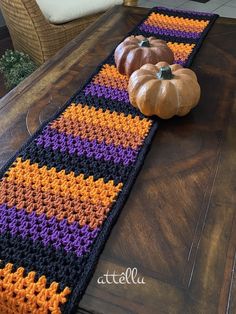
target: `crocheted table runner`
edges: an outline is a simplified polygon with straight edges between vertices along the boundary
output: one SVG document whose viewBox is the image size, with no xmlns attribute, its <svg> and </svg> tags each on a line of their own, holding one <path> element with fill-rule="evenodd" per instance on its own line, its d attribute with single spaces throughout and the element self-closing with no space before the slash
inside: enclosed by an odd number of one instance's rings
<svg viewBox="0 0 236 314">
<path fill-rule="evenodd" d="M 70 99 L 61 111 L 43 126 L 7 164 L 1 172 L 0 191 L 0 313 L 8 314 L 17 313 L 54 313 L 71 313 L 77 306 L 93 272 L 99 255 L 130 190 L 144 159 L 145 154 L 157 127 L 155 118 L 147 118 L 130 105 L 127 90 L 128 78 L 118 73 L 115 67 L 112 53 L 79 92 Z M 217 16 L 210 14 L 167 9 L 158 7 L 151 10 L 148 16 L 130 33 L 161 38 L 167 41 L 175 56 L 175 62 L 188 66 L 204 38 Z"/>
</svg>

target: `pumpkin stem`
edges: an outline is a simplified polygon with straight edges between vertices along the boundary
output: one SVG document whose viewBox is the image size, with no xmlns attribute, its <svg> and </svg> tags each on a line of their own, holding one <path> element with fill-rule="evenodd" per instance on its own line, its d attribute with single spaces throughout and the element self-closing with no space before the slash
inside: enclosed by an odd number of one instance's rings
<svg viewBox="0 0 236 314">
<path fill-rule="evenodd" d="M 148 39 L 146 38 L 140 42 L 139 45 L 141 47 L 150 47 L 150 43 Z"/>
<path fill-rule="evenodd" d="M 173 78 L 173 76 L 170 66 L 164 66 L 166 67 L 161 67 L 159 72 L 157 74 L 158 79 L 169 80 Z"/>
</svg>

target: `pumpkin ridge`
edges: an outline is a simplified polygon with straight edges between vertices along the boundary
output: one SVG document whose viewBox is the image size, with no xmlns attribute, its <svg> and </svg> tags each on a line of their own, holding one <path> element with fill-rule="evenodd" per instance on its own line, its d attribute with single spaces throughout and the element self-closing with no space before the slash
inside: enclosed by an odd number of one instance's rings
<svg viewBox="0 0 236 314">
<path fill-rule="evenodd" d="M 137 68 L 137 69 L 141 67 L 141 59 L 140 55 L 142 54 L 143 48 L 144 47 L 137 47 L 132 50 L 129 51 L 126 57 L 125 68 L 125 74 L 126 72 L 129 77 L 132 73 L 130 70 L 130 69 Z"/>
<path fill-rule="evenodd" d="M 162 60 L 168 61 L 166 62 L 171 63 L 174 61 L 174 54 L 165 41 L 157 39 L 154 37 L 145 37 L 141 35 L 136 36 L 131 36 L 127 38 L 121 43 L 118 46 L 115 51 L 114 58 L 115 56 L 115 62 L 118 70 L 121 74 L 125 74 L 129 76 L 143 65 L 148 63 L 155 64 Z M 140 46 L 141 42 L 146 41 L 144 40 L 148 41 L 148 45 Z"/>
<path fill-rule="evenodd" d="M 175 115 L 178 115 L 180 107 L 180 95 L 178 87 L 177 89 L 173 81 L 170 81 L 170 83 L 174 86 L 176 94 L 176 101 L 177 105 L 176 107 L 176 111 Z M 173 72 L 174 77 L 176 76 Z M 176 79 L 175 77 L 174 79 Z"/>
<path fill-rule="evenodd" d="M 119 50 L 115 51 L 115 53 L 116 65 L 119 72 L 124 75 L 125 74 L 124 61 L 127 57 L 128 54 L 130 50 L 129 51 L 129 46 L 127 45 L 123 47 L 121 47 L 119 48 L 123 51 L 120 58 L 116 58 L 116 54 L 120 55 L 119 52 Z"/>
<path fill-rule="evenodd" d="M 156 92 L 156 90 L 158 91 L 156 95 L 155 94 L 155 98 L 159 99 L 159 94 L 161 90 L 162 81 L 157 79 L 156 75 L 152 80 L 148 81 L 150 82 L 149 90 L 149 94 L 150 92 L 152 95 L 152 90 L 153 88 Z M 154 115 L 157 109 L 158 112 L 159 109 L 157 104 L 155 102 L 154 108 L 152 108 L 151 116 L 152 115 Z"/>
<path fill-rule="evenodd" d="M 150 74 L 155 76 L 155 74 L 157 71 L 157 67 L 155 65 L 148 63 L 144 65 L 140 68 L 139 72 L 140 70 L 139 74 L 143 73 Z"/>
<path fill-rule="evenodd" d="M 135 71 L 133 76 L 132 74 L 132 80 L 129 81 L 129 83 L 128 88 L 130 101 L 134 106 L 139 108 L 139 104 L 137 101 L 137 99 L 139 99 L 135 93 L 136 89 L 137 90 L 139 91 L 142 87 L 143 86 L 150 81 L 150 77 L 154 79 L 153 76 L 147 77 L 147 75 L 143 75 L 140 77 L 141 76 L 136 76 Z"/>
<path fill-rule="evenodd" d="M 160 83 L 161 81 L 160 90 L 159 88 L 157 99 L 161 99 L 162 100 L 158 102 L 162 105 L 158 106 L 159 115 L 162 119 L 166 119 L 170 118 L 176 114 L 177 91 L 176 87 L 173 83 L 173 79 L 169 80 L 161 80 Z M 174 102 L 175 106 L 172 106 Z M 170 94 L 173 93 L 173 95 Z M 168 94 L 168 96 L 165 95 Z"/>
<path fill-rule="evenodd" d="M 180 69 L 176 71 L 181 72 L 178 74 L 182 77 L 187 77 L 185 78 L 189 80 L 189 76 L 191 76 L 191 78 L 197 80 L 197 77 L 195 73 L 192 72 L 194 71 L 187 71 L 190 69 Z"/>
<path fill-rule="evenodd" d="M 133 79 L 131 84 L 129 84 L 128 89 L 128 90 L 131 89 L 140 89 L 142 85 L 146 84 L 146 81 L 147 83 L 150 79 L 149 77 L 147 80 L 147 76 L 143 75 L 142 77 L 138 77 L 134 78 Z"/>
<path fill-rule="evenodd" d="M 137 100 L 138 98 L 138 103 L 136 99 L 136 101 L 141 111 L 144 115 L 149 116 L 153 115 L 154 109 L 155 108 L 145 106 L 145 103 L 152 103 L 152 101 L 147 97 L 151 97 L 148 95 L 152 95 L 150 91 L 152 88 L 156 89 L 156 85 L 157 81 L 154 77 L 153 79 L 146 82 L 147 83 L 142 84 L 137 93 L 136 98 Z"/>
<path fill-rule="evenodd" d="M 126 45 L 124 42 L 123 49 L 128 48 L 130 49 L 131 48 L 135 49 L 140 47 L 136 47 L 138 46 L 134 43 L 132 44 L 127 42 Z"/>
</svg>

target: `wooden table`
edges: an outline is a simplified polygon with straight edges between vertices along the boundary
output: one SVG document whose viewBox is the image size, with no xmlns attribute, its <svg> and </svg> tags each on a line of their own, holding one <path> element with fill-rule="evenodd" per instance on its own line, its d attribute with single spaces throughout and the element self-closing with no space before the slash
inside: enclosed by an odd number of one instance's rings
<svg viewBox="0 0 236 314">
<path fill-rule="evenodd" d="M 148 314 L 189 314 L 209 314 L 236 313 L 236 281 L 234 273 L 234 267 L 236 243 L 236 48 L 236 22 L 232 19 L 219 18 L 215 24 L 194 62 L 193 68 L 197 73 L 202 89 L 202 96 L 199 106 L 187 117 L 162 122 L 155 138 L 148 156 L 117 223 L 107 243 L 94 275 L 80 304 L 80 313 L 125 314 L 131 313 Z M 132 27 L 148 12 L 142 8 L 115 7 L 104 15 L 92 26 L 76 38 L 59 53 L 3 99 L 0 103 L 0 165 L 4 163 L 39 126 L 43 121 L 51 116 L 82 84 L 98 63 L 102 61 Z M 97 278 L 108 271 L 122 272 L 128 267 L 137 267 L 140 276 L 144 277 L 146 285 L 97 285 Z"/>
</svg>

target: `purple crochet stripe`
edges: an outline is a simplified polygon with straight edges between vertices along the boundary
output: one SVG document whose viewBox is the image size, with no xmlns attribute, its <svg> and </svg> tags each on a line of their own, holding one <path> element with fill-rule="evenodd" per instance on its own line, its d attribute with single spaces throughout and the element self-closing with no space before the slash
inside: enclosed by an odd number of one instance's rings
<svg viewBox="0 0 236 314">
<path fill-rule="evenodd" d="M 181 59 L 177 59 L 173 62 L 179 64 L 183 66 L 185 66 L 186 62 L 187 64 L 187 58 L 185 61 L 179 60 Z"/>
<path fill-rule="evenodd" d="M 96 140 L 90 141 L 86 139 L 82 139 L 80 136 L 76 137 L 72 135 L 68 135 L 55 129 L 46 126 L 41 135 L 35 140 L 37 145 L 46 148 L 52 148 L 54 151 L 59 150 L 63 153 L 75 154 L 78 156 L 84 155 L 89 158 L 93 157 L 97 160 L 113 161 L 116 164 L 123 164 L 124 166 L 128 166 L 134 163 L 138 154 L 139 150 L 135 149 L 122 147 L 121 145 L 117 146 L 110 144 L 109 145 L 104 142 L 97 142 Z"/>
<path fill-rule="evenodd" d="M 89 226 L 80 227 L 76 221 L 69 225 L 66 219 L 64 219 L 58 222 L 55 217 L 48 219 L 45 214 L 37 216 L 35 212 L 28 214 L 24 209 L 18 210 L 14 207 L 8 208 L 6 204 L 2 204 L 0 207 L 0 233 L 2 234 L 8 232 L 13 236 L 20 236 L 23 238 L 29 238 L 33 240 L 42 242 L 44 246 L 52 246 L 56 249 L 65 249 L 66 252 L 74 252 L 78 257 L 83 255 L 90 251 L 90 248 L 100 229 L 89 230 Z"/>
<path fill-rule="evenodd" d="M 142 23 L 139 27 L 140 30 L 145 32 L 159 35 L 163 35 L 167 36 L 176 37 L 190 38 L 197 39 L 201 36 L 201 32 L 199 33 L 195 32 L 191 32 L 179 31 L 171 29 L 167 29 L 154 26 L 152 26 Z"/>
<path fill-rule="evenodd" d="M 129 99 L 128 92 L 123 90 L 121 90 L 114 88 L 103 86 L 98 84 L 90 83 L 84 88 L 85 95 L 90 95 L 100 97 L 104 97 L 104 98 L 118 101 L 127 103 L 128 104 L 129 103 Z"/>
</svg>

